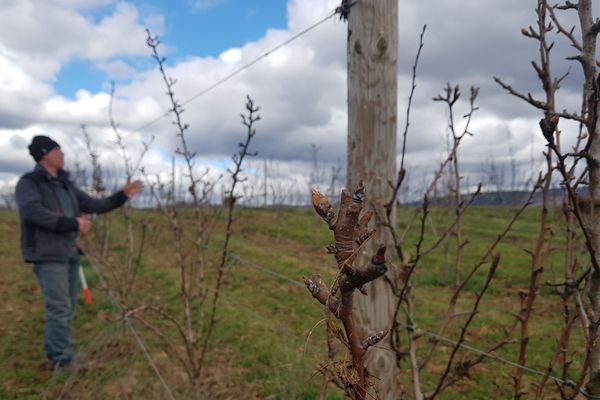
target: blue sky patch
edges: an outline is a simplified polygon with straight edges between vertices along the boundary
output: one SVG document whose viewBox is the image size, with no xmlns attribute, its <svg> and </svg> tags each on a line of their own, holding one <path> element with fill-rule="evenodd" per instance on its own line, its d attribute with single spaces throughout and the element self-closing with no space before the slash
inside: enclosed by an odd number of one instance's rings
<svg viewBox="0 0 600 400">
<path fill-rule="evenodd" d="M 77 91 L 81 89 L 85 89 L 91 92 L 96 92 L 101 90 L 103 84 L 107 78 L 104 72 L 96 68 L 94 62 L 83 60 L 75 59 L 62 66 L 53 85 L 57 93 L 68 98 L 74 98 Z"/>
<path fill-rule="evenodd" d="M 170 48 L 167 63 L 172 65 L 176 60 L 192 56 L 205 57 L 210 56 L 215 57 L 229 48 L 242 46 L 248 42 L 261 39 L 269 28 L 285 29 L 287 25 L 287 0 L 177 0 L 173 1 L 155 0 L 135 0 L 131 1 L 139 10 L 141 24 L 147 17 L 163 15 L 165 27 L 160 41 Z M 54 89 L 61 95 L 73 99 L 78 89 L 85 89 L 91 92 L 97 92 L 104 89 L 111 80 L 116 80 L 117 85 L 127 83 L 127 78 L 110 76 L 97 67 L 96 63 L 78 59 L 74 59 L 63 65 L 54 83 Z M 153 67 L 153 63 L 149 63 L 141 57 L 120 59 L 135 68 Z M 102 7 L 89 17 L 96 21 L 113 12 L 112 8 Z M 106 64 L 118 60 L 105 60 Z M 150 61 L 150 51 L 147 60 Z"/>
</svg>

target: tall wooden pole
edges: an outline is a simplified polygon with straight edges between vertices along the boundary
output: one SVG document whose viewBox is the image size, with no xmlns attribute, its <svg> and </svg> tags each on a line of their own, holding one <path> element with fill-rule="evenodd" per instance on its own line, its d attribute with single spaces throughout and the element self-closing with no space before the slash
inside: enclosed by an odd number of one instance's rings
<svg viewBox="0 0 600 400">
<path fill-rule="evenodd" d="M 347 50 L 348 64 L 348 175 L 347 188 L 352 191 L 361 179 L 367 189 L 367 201 L 381 216 L 385 215 L 383 206 L 391 197 L 391 189 L 388 183 L 395 181 L 396 173 L 397 82 L 398 36 L 398 0 L 358 0 L 349 13 Z M 369 330 L 362 335 L 391 328 L 395 304 L 393 293 L 388 283 L 381 278 L 368 284 L 368 296 L 358 295 L 356 305 L 359 324 Z M 366 365 L 369 373 L 374 377 L 375 390 L 370 391 L 373 397 L 376 392 L 381 400 L 396 399 L 395 381 L 396 371 L 396 354 L 391 350 L 390 335 L 376 347 L 369 350 Z M 386 244 L 392 249 L 390 236 L 383 226 L 375 226 L 377 233 L 369 243 L 357 264 L 367 264 L 370 256 L 375 253 L 377 244 Z"/>
</svg>

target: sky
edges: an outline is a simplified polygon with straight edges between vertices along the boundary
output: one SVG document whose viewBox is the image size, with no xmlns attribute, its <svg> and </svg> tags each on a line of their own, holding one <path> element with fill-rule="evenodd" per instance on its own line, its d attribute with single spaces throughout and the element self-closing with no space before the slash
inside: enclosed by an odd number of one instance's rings
<svg viewBox="0 0 600 400">
<path fill-rule="evenodd" d="M 0 187 L 14 185 L 19 177 L 34 166 L 26 147 L 34 135 L 46 134 L 58 141 L 66 154 L 67 168 L 90 168 L 80 125 L 85 125 L 104 168 L 121 177 L 123 164 L 108 117 L 111 81 L 115 86 L 112 110 L 132 160 L 140 157 L 144 143 L 152 142 L 141 163 L 148 174 L 165 174 L 179 143 L 169 116 L 145 127 L 169 110 L 165 88 L 146 42 L 146 28 L 161 38 L 160 53 L 166 57 L 167 75 L 178 80 L 174 90 L 180 100 L 188 99 L 323 18 L 339 6 L 339 0 L 132 0 L 0 0 Z M 399 1 L 398 132 L 403 132 L 412 68 L 422 26 L 427 24 L 413 105 L 407 147 L 408 180 L 405 190 L 417 193 L 440 163 L 447 149 L 447 113 L 442 105 L 431 100 L 449 83 L 461 85 L 465 94 L 471 84 L 481 89 L 471 129 L 475 136 L 466 138 L 460 153 L 467 186 L 490 182 L 491 170 L 505 170 L 504 186 L 510 186 L 510 165 L 515 165 L 518 186 L 537 174 L 545 144 L 537 126 L 541 112 L 510 96 L 492 80 L 495 75 L 524 92 L 540 95 L 541 89 L 529 62 L 537 56 L 537 43 L 520 35 L 521 28 L 535 24 L 535 0 L 490 0 L 436 1 L 403 0 Z M 210 168 L 212 178 L 224 173 L 245 134 L 239 115 L 249 94 L 262 109 L 252 149 L 260 155 L 245 168 L 249 179 L 243 194 L 258 198 L 265 164 L 268 168 L 269 191 L 305 194 L 309 182 L 325 188 L 331 180 L 331 168 L 345 164 L 347 127 L 346 100 L 346 23 L 332 18 L 206 94 L 185 105 L 184 121 L 190 124 L 187 141 L 197 156 L 197 168 Z M 558 108 L 579 111 L 582 79 L 579 66 L 564 59 L 576 53 L 561 37 L 551 34 L 556 43 L 552 54 L 553 72 L 558 76 L 570 71 L 560 90 Z M 561 123 L 565 145 L 573 142 L 577 127 Z M 566 26 L 575 23 L 574 11 L 561 16 Z M 467 112 L 467 102 L 457 104 L 457 116 Z M 320 162 L 315 175 L 314 157 Z"/>
</svg>

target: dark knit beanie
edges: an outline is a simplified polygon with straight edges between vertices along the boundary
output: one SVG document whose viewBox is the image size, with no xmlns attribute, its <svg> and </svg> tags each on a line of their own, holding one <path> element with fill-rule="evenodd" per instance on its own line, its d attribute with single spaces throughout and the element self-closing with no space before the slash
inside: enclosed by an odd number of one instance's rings
<svg viewBox="0 0 600 400">
<path fill-rule="evenodd" d="M 60 147 L 59 144 L 47 136 L 40 135 L 33 137 L 31 144 L 28 147 L 30 153 L 36 162 L 38 162 L 49 152 L 56 147 Z"/>
</svg>

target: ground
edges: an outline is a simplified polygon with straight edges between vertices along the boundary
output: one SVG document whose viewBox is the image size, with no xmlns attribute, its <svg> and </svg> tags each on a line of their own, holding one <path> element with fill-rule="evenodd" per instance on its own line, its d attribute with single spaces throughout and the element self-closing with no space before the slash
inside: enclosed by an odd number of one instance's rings
<svg viewBox="0 0 600 400">
<path fill-rule="evenodd" d="M 308 209 L 237 210 L 232 244 L 218 309 L 218 319 L 210 346 L 209 358 L 198 391 L 203 399 L 316 399 L 324 380 L 315 368 L 327 355 L 324 334 L 322 309 L 302 285 L 302 277 L 319 273 L 330 283 L 335 273 L 333 258 L 323 249 L 331 240 L 327 226 Z M 153 399 L 169 398 L 165 388 L 88 261 L 83 264 L 95 300 L 89 307 L 80 299 L 73 328 L 82 368 L 76 375 L 55 375 L 41 367 L 45 361 L 42 345 L 44 313 L 41 295 L 30 267 L 20 261 L 18 217 L 14 212 L 0 212 L 0 311 L 3 316 L 0 330 L 0 398 Z M 518 222 L 497 251 L 501 253 L 500 268 L 465 340 L 470 345 L 484 350 L 497 340 L 518 311 L 519 293 L 527 287 L 530 274 L 530 258 L 525 250 L 531 249 L 538 232 L 540 209 L 534 207 Z M 140 269 L 128 301 L 130 307 L 153 303 L 175 310 L 179 306 L 178 278 L 172 239 L 168 226 L 157 212 L 145 210 L 132 213 L 137 227 L 143 222 L 152 226 L 140 262 Z M 441 247 L 420 262 L 414 279 L 415 325 L 427 332 L 435 332 L 446 310 L 453 273 L 447 266 L 447 258 L 452 259 L 452 245 L 447 253 Z M 531 324 L 527 365 L 536 371 L 544 371 L 554 351 L 563 323 L 561 300 L 552 287 L 542 285 Z M 511 398 L 513 366 L 496 360 L 488 360 L 471 371 L 469 377 L 442 394 L 444 399 L 487 399 L 492 392 L 496 398 Z M 467 212 L 464 237 L 470 241 L 465 247 L 463 275 L 473 266 L 507 223 L 515 209 L 508 207 L 476 207 Z M 163 341 L 140 321 L 133 319 L 132 324 L 174 398 L 190 398 L 192 391 L 183 368 Z M 542 283 L 560 281 L 564 274 L 562 270 L 564 233 L 555 228 L 553 254 L 544 270 Z M 433 388 L 445 366 L 452 346 L 444 344 L 438 347 L 430 364 L 422 373 L 425 388 Z M 109 252 L 113 261 L 121 259 L 124 251 L 122 218 L 115 212 L 111 228 L 113 239 Z M 570 378 L 576 379 L 582 360 L 582 331 L 577 321 L 572 337 Z M 426 246 L 444 231 L 445 210 L 437 209 L 426 227 Z M 468 310 L 485 277 L 487 266 L 483 267 L 459 302 L 459 311 Z M 217 258 L 222 238 L 223 214 L 219 215 L 206 250 L 212 263 Z M 152 319 L 152 323 L 177 347 L 182 348 L 170 326 L 163 321 Z M 409 364 L 402 360 L 398 388 L 410 392 Z M 504 359 L 516 361 L 519 345 L 513 342 L 496 353 Z M 413 256 L 418 222 L 406 236 L 405 247 Z M 413 214 L 414 208 L 399 210 L 398 219 L 401 229 Z M 526 373 L 526 388 L 531 392 L 541 377 Z M 549 383 L 544 398 L 558 398 L 554 384 Z M 445 336 L 456 339 L 461 316 Z M 424 334 L 418 341 L 422 355 L 431 338 Z M 341 393 L 329 385 L 328 399 L 342 399 Z M 474 355 L 466 350 L 460 350 L 458 361 Z M 561 376 L 562 362 L 558 362 L 552 373 Z M 561 216 L 552 212 L 552 222 Z"/>
</svg>

